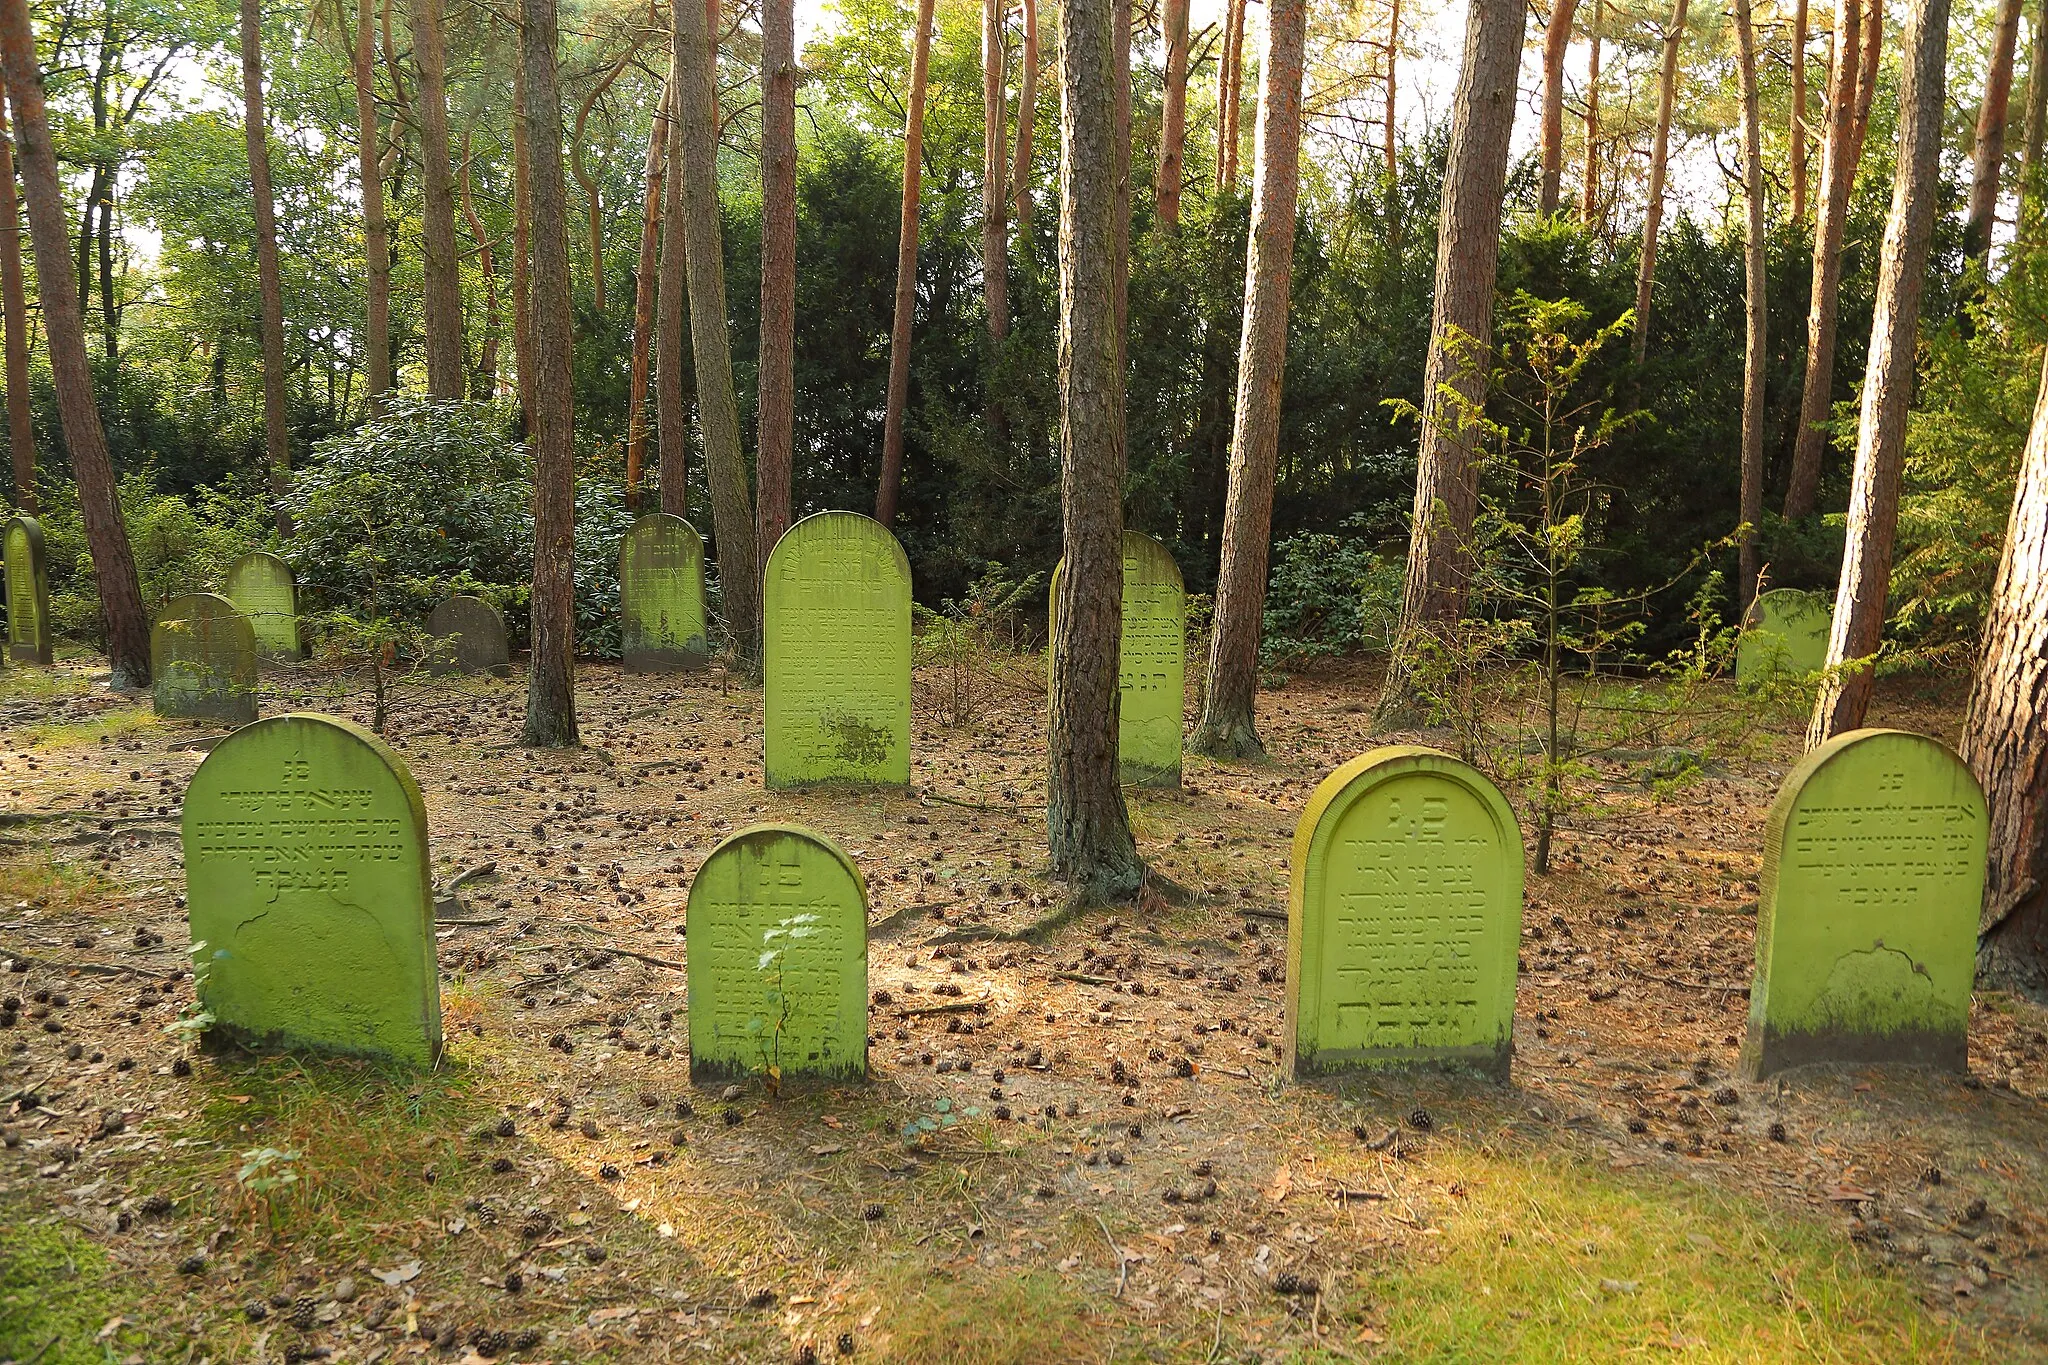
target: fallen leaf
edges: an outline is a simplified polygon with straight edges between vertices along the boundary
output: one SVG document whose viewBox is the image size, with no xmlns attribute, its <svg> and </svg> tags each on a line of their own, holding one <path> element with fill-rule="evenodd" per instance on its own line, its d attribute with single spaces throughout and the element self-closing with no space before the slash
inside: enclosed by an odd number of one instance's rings
<svg viewBox="0 0 2048 1365">
<path fill-rule="evenodd" d="M 1265 1192 L 1266 1197 L 1270 1202 L 1281 1203 L 1294 1186 L 1290 1167 L 1283 1163 L 1275 1172 L 1270 1183 Z"/>
<path fill-rule="evenodd" d="M 372 1274 L 379 1280 L 389 1286 L 394 1287 L 411 1281 L 417 1277 L 422 1267 L 422 1262 L 418 1260 L 403 1263 L 388 1271 L 372 1268 Z"/>
</svg>

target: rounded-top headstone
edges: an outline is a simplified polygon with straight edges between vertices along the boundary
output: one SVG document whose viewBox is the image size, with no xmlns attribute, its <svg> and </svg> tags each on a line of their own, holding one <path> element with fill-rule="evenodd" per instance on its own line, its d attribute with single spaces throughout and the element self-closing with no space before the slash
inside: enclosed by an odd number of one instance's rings
<svg viewBox="0 0 2048 1365">
<path fill-rule="evenodd" d="M 704 594 L 704 546 L 700 534 L 685 519 L 665 512 L 639 516 L 622 541 L 619 563 L 622 667 L 629 672 L 664 673 L 704 668 L 709 657 Z"/>
<path fill-rule="evenodd" d="M 429 615 L 426 628 L 429 635 L 444 643 L 430 664 L 430 672 L 438 674 L 492 672 L 501 674 L 509 670 L 509 651 L 506 627 L 501 613 L 488 603 L 471 595 L 454 595 L 437 605 Z"/>
<path fill-rule="evenodd" d="M 856 1081 L 866 1076 L 867 921 L 865 884 L 854 862 L 833 840 L 800 827 L 765 823 L 740 830 L 721 843 L 706 859 L 690 887 L 686 924 L 686 961 L 692 1081 L 705 1084 L 759 1074 L 779 1082 L 803 1076 Z"/>
<path fill-rule="evenodd" d="M 260 652 L 270 659 L 295 660 L 300 657 L 295 577 L 283 559 L 268 552 L 256 551 L 243 556 L 230 567 L 225 579 L 225 594 L 250 622 Z"/>
<path fill-rule="evenodd" d="M 430 1064 L 440 1053 L 442 1036 L 426 819 L 420 791 L 401 760 L 371 733 L 345 721 L 313 714 L 288 714 L 246 725 L 215 748 L 198 768 L 185 795 L 182 823 L 189 914 L 199 1001 L 220 1037 L 250 1047 L 316 1050 Z"/>
<path fill-rule="evenodd" d="M 49 615 L 47 562 L 42 529 L 35 518 L 20 514 L 9 520 L 0 536 L 0 555 L 4 555 L 4 577 L 8 609 L 8 657 L 17 662 L 49 665 L 53 660 L 53 641 Z"/>
<path fill-rule="evenodd" d="M 1449 755 L 1415 745 L 1378 748 L 1338 768 L 1320 784 L 1298 824 L 1291 863 L 1286 1039 L 1289 1066 L 1295 1076 L 1363 1069 L 1424 1065 L 1472 1068 L 1505 1080 L 1510 1060 L 1523 887 L 1523 851 L 1519 828 L 1505 798 L 1482 773 Z"/>
<path fill-rule="evenodd" d="M 771 788 L 835 781 L 908 785 L 910 764 L 911 664 L 911 578 L 908 560 L 896 538 L 878 522 L 855 513 L 832 510 L 797 521 L 777 542 L 768 560 L 764 596 L 764 779 Z"/>
<path fill-rule="evenodd" d="M 1777 671 L 1802 676 L 1825 668 L 1832 617 L 1826 598 L 1811 592 L 1787 588 L 1770 590 L 1758 596 L 1751 605 L 1737 643 L 1736 674 L 1739 682 L 1757 681 Z"/>
<path fill-rule="evenodd" d="M 1186 628 L 1184 578 L 1170 551 L 1158 540 L 1141 532 L 1125 531 L 1123 539 L 1122 619 L 1119 667 L 1119 760 L 1121 781 L 1135 785 L 1178 787 L 1182 778 L 1185 699 Z M 1056 633 L 1059 582 L 1066 566 L 1063 558 L 1055 568 L 1051 584 L 1049 638 Z"/>
<path fill-rule="evenodd" d="M 154 708 L 158 716 L 245 724 L 256 719 L 258 678 L 257 648 L 251 624 L 228 599 L 217 594 L 201 593 L 174 598 L 159 612 L 151 636 Z"/>
<path fill-rule="evenodd" d="M 1864 729 L 1843 734 L 1808 753 L 1786 778 L 1768 817 L 1758 912 L 1756 963 L 1742 1069 L 1752 1079 L 1803 1064 L 1906 1062 L 1964 1069 L 1977 931 L 1986 873 L 1988 806 L 1970 770 L 1950 749 L 1930 737 L 1896 730 Z"/>
</svg>

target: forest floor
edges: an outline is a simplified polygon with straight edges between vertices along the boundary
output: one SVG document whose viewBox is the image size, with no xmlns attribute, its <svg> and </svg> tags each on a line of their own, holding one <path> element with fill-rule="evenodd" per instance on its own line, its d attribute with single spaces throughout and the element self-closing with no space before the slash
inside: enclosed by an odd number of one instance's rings
<svg viewBox="0 0 2048 1365">
<path fill-rule="evenodd" d="M 949 724 L 940 680 L 920 679 L 912 793 L 763 791 L 760 693 L 719 680 L 580 671 L 584 751 L 521 750 L 522 683 L 442 681 L 401 694 L 388 732 L 425 791 L 440 886 L 479 866 L 440 906 L 447 1059 L 430 1075 L 342 1062 L 200 1054 L 171 1025 L 192 999 L 175 816 L 211 727 L 154 720 L 147 699 L 107 691 L 102 660 L 0 673 L 0 993 L 22 998 L 21 1022 L 0 1037 L 0 1359 L 27 1361 L 779 1361 L 854 1358 L 923 1362 L 2035 1359 L 2048 1341 L 2048 1010 L 1980 992 L 1969 1073 L 1799 1071 L 1757 1086 L 1737 1080 L 1766 808 L 1798 748 L 1801 713 L 1750 707 L 1684 778 L 1660 748 L 1596 760 L 1546 876 L 1530 876 L 1511 1084 L 1438 1076 L 1293 1086 L 1279 1072 L 1288 844 L 1298 812 L 1328 769 L 1373 745 L 1371 675 L 1342 671 L 1288 678 L 1260 698 L 1269 761 L 1228 767 L 1190 758 L 1183 791 L 1129 793 L 1141 849 L 1163 884 L 1134 908 L 1089 911 L 1018 938 L 1062 904 L 1043 871 L 1042 694 L 1030 659 L 969 724 Z M 722 834 L 764 818 L 810 824 L 852 851 L 871 889 L 872 1083 L 774 1096 L 693 1090 L 687 1078 L 681 924 L 689 875 Z M 1888 681 L 1871 720 L 1953 737 L 1962 709 L 1953 682 Z M 318 690 L 311 670 L 269 683 Z M 368 720 L 366 698 L 328 708 Z"/>
</svg>

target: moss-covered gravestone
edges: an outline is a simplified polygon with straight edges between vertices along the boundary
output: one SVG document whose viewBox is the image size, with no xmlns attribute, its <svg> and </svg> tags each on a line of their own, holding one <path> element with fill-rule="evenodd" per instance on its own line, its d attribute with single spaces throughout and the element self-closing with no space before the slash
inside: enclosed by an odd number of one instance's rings
<svg viewBox="0 0 2048 1365">
<path fill-rule="evenodd" d="M 1808 1063 L 1910 1062 L 1964 1069 L 1978 920 L 1986 872 L 1987 806 L 1973 775 L 1956 755 L 1932 738 L 1901 731 L 1865 729 L 1844 734 L 1808 753 L 1787 777 L 1768 818 L 1756 941 L 1756 967 L 1742 1069 L 1752 1079 Z"/>
<path fill-rule="evenodd" d="M 685 519 L 671 514 L 653 513 L 638 518 L 625 536 L 620 553 L 622 664 L 628 672 L 661 673 L 704 668 L 708 658 L 704 588 L 704 548 L 701 536 Z"/>
<path fill-rule="evenodd" d="M 1181 573 L 1167 548 L 1151 536 L 1126 530 L 1123 541 L 1122 622 L 1119 676 L 1119 749 L 1121 781 L 1138 785 L 1178 787 L 1182 776 L 1185 693 L 1185 594 Z M 1059 580 L 1064 568 L 1064 559 L 1055 567 L 1050 598 L 1054 605 L 1047 637 L 1056 633 Z"/>
<path fill-rule="evenodd" d="M 154 711 L 160 717 L 216 720 L 243 725 L 256 719 L 258 676 L 257 646 L 251 624 L 228 599 L 217 594 L 201 593 L 174 598 L 160 611 L 151 633 Z"/>
<path fill-rule="evenodd" d="M 689 891 L 686 925 L 691 1080 L 703 1084 L 755 1074 L 780 1082 L 802 1076 L 855 1080 L 866 1077 L 867 901 L 863 879 L 849 856 L 830 839 L 793 825 L 756 825 L 730 836 L 706 858 Z"/>
<path fill-rule="evenodd" d="M 509 650 L 504 619 L 495 607 L 473 596 L 455 595 L 437 605 L 429 615 L 426 630 L 438 643 L 428 671 L 437 674 L 466 674 L 486 671 L 501 675 L 509 672 Z"/>
<path fill-rule="evenodd" d="M 181 827 L 199 1004 L 214 1018 L 209 1032 L 248 1047 L 316 1050 L 429 1064 L 440 1054 L 442 1035 L 426 818 L 419 789 L 400 759 L 370 732 L 331 717 L 292 713 L 247 725 L 216 747 L 198 768 L 185 795 Z"/>
<path fill-rule="evenodd" d="M 260 550 L 239 558 L 228 571 L 224 594 L 249 621 L 262 656 L 276 660 L 297 660 L 300 656 L 295 579 L 289 566 L 277 556 Z"/>
<path fill-rule="evenodd" d="M 4 575 L 8 612 L 8 657 L 15 662 L 48 665 L 54 660 L 48 601 L 48 577 L 43 534 L 36 518 L 17 516 L 8 521 L 0 537 L 0 552 L 4 552 Z"/>
<path fill-rule="evenodd" d="M 1296 829 L 1291 870 L 1286 1038 L 1290 1068 L 1295 1076 L 1416 1064 L 1473 1068 L 1505 1080 L 1510 1062 L 1523 884 L 1523 852 L 1518 824 L 1500 792 L 1478 771 L 1447 755 L 1414 745 L 1376 749 L 1336 769 L 1315 792 Z"/>
<path fill-rule="evenodd" d="M 765 782 L 775 788 L 834 780 L 906 786 L 910 778 L 911 580 L 907 558 L 893 535 L 877 522 L 855 513 L 834 511 L 803 518 L 781 537 L 768 560 L 764 599 Z"/>
<path fill-rule="evenodd" d="M 1738 682 L 1755 682 L 1776 671 L 1804 675 L 1825 668 L 1832 615 L 1826 600 L 1817 594 L 1794 589 L 1777 589 L 1759 595 L 1752 604 L 1737 644 L 1736 671 Z"/>
</svg>

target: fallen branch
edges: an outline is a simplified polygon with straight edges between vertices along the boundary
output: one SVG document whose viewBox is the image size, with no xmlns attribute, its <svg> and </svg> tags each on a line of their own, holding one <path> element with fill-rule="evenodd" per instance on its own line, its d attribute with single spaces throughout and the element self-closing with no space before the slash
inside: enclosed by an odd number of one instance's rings
<svg viewBox="0 0 2048 1365">
<path fill-rule="evenodd" d="M 1053 974 L 1055 979 L 1070 981 L 1091 986 L 1107 986 L 1115 984 L 1111 978 L 1089 975 L 1077 972 L 1060 971 Z"/>
<path fill-rule="evenodd" d="M 911 1008 L 897 1012 L 897 1017 L 902 1018 L 924 1017 L 956 1013 L 985 1013 L 989 1001 L 984 998 L 972 1001 L 961 1001 L 940 1005 Z"/>
<path fill-rule="evenodd" d="M 441 893 L 444 896 L 451 895 L 468 881 L 481 877 L 495 874 L 499 868 L 497 862 L 493 860 L 469 868 L 459 873 L 446 884 Z"/>
<path fill-rule="evenodd" d="M 1286 912 L 1269 910 L 1260 908 L 1247 908 L 1237 911 L 1243 916 L 1285 923 L 1289 922 L 1289 917 Z"/>
<path fill-rule="evenodd" d="M 1116 1242 L 1099 1213 L 1094 1213 L 1095 1218 L 1118 1261 L 1118 1281 L 1113 1297 L 1120 1298 L 1126 1283 L 1129 1259 L 1125 1252 Z"/>
</svg>

